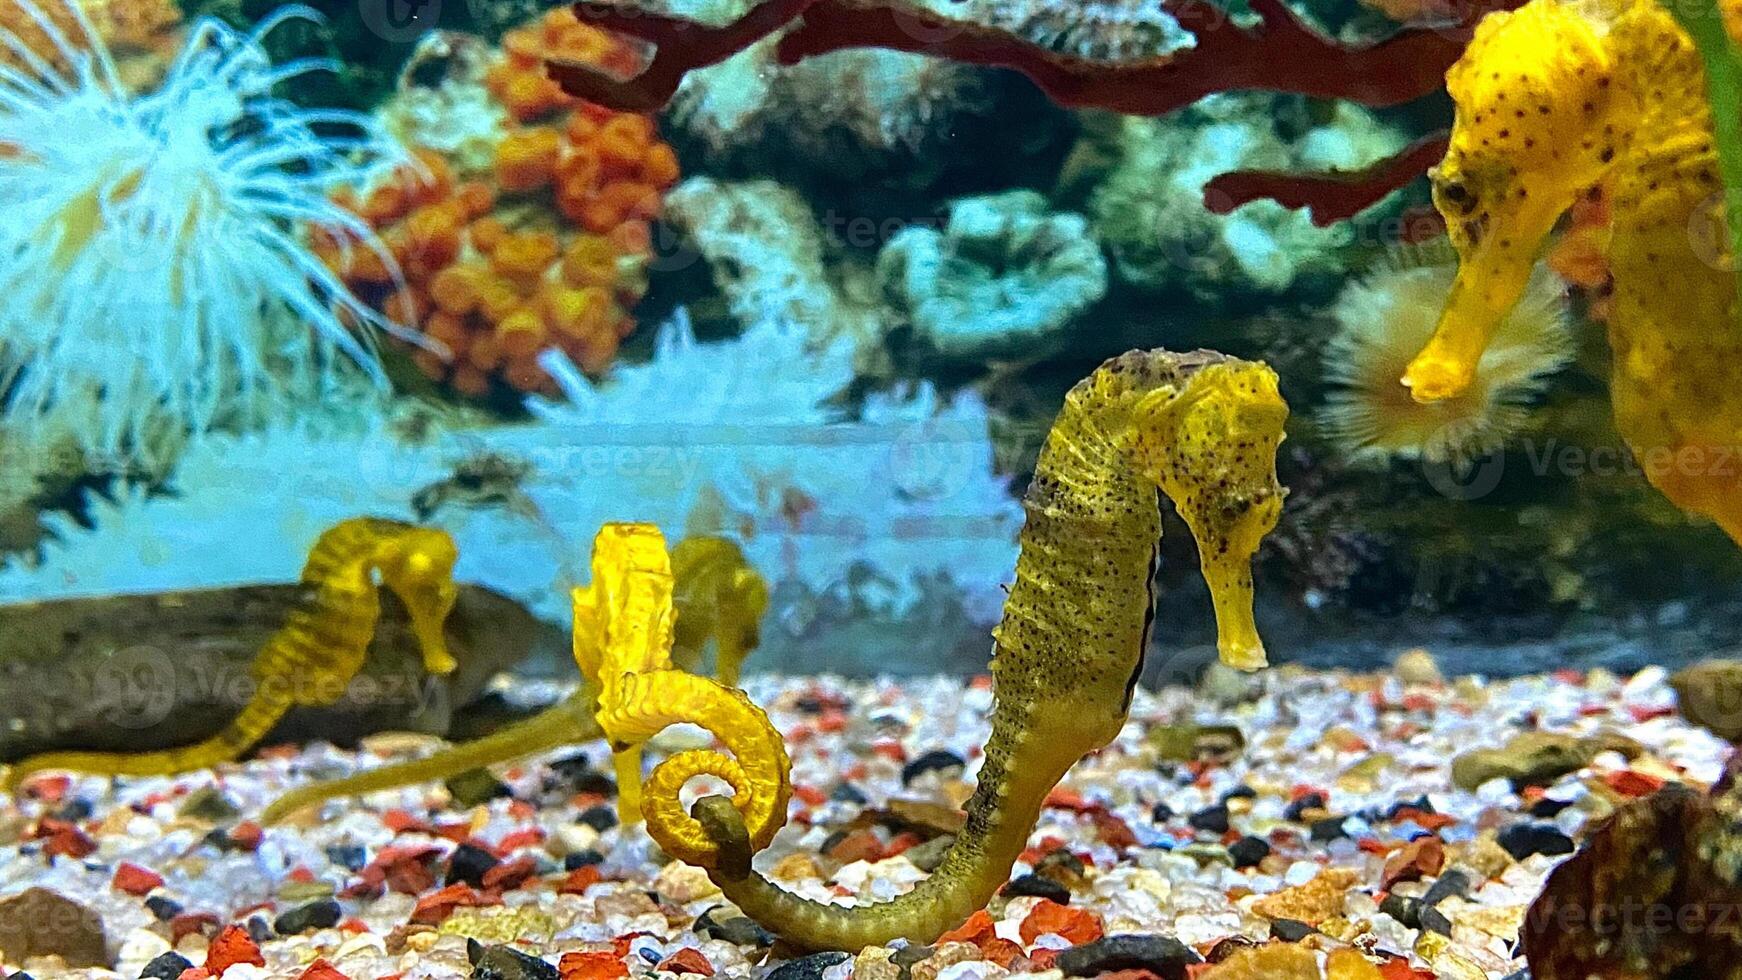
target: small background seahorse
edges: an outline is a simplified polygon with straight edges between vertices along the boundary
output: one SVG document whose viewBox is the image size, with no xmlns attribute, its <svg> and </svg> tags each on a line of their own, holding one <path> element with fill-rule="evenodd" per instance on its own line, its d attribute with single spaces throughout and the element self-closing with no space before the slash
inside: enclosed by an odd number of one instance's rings
<svg viewBox="0 0 1742 980">
<path fill-rule="evenodd" d="M 1708 516 L 1742 544 L 1742 331 L 1703 65 L 1689 37 L 1654 0 L 1534 0 L 1515 12 L 1489 14 L 1447 80 L 1458 111 L 1448 154 L 1434 172 L 1434 196 L 1460 257 L 1460 272 L 1434 336 L 1403 377 L 1418 400 L 1453 397 L 1467 386 L 1494 328 L 1515 303 L 1547 235 L 1580 195 L 1599 185 L 1610 202 L 1612 220 L 1606 257 L 1615 286 L 1607 327 L 1613 355 L 1611 384 L 1614 418 L 1649 480 L 1681 509 Z M 1725 0 L 1726 19 L 1734 25 L 1735 3 Z"/>
<path fill-rule="evenodd" d="M 900 937 L 927 943 L 980 908 L 1003 882 L 1025 844 L 1046 796 L 1072 764 L 1114 739 L 1125 722 L 1153 620 L 1153 571 L 1161 532 L 1156 489 L 1169 496 L 1197 540 L 1202 569 L 1214 596 L 1222 658 L 1248 670 L 1266 662 L 1252 619 L 1251 556 L 1278 518 L 1283 495 L 1273 468 L 1287 413 L 1271 369 L 1211 352 L 1180 354 L 1152 350 L 1115 357 L 1071 391 L 1048 437 L 1024 501 L 1027 514 L 1013 588 L 994 636 L 992 730 L 965 825 L 938 870 L 907 894 L 889 903 L 859 908 L 816 904 L 786 892 L 749 868 L 757 843 L 735 801 L 705 796 L 693 809 L 694 818 L 717 846 L 713 861 L 695 859 L 746 913 L 802 947 L 856 949 Z M 671 829 L 653 806 L 676 807 L 649 786 L 648 830 L 669 851 L 684 857 L 684 847 L 667 845 Z"/>
<path fill-rule="evenodd" d="M 5 778 L 9 789 L 34 772 L 56 769 L 112 775 L 165 775 L 206 767 L 237 758 L 257 742 L 292 706 L 335 704 L 362 666 L 380 614 L 380 584 L 393 591 L 406 606 L 428 673 L 444 676 L 456 667 L 443 635 L 443 626 L 458 594 L 451 575 L 457 550 L 446 532 L 384 519 L 356 518 L 330 528 L 316 541 L 300 577 L 305 596 L 280 629 L 263 645 L 250 670 L 255 693 L 236 718 L 211 738 L 182 748 L 150 753 L 54 752 L 26 758 L 12 767 Z"/>
<path fill-rule="evenodd" d="M 681 540 L 671 551 L 671 562 L 676 581 L 675 605 L 677 609 L 672 656 L 674 665 L 692 673 L 702 673 L 704 650 L 710 638 L 714 644 L 714 678 L 727 687 L 737 687 L 743 661 L 760 644 L 760 623 L 770 601 L 766 580 L 751 566 L 738 545 L 728 538 L 712 535 L 692 535 Z"/>
<path fill-rule="evenodd" d="M 573 590 L 573 652 L 585 682 L 570 696 L 534 716 L 485 737 L 414 760 L 292 790 L 267 808 L 262 819 L 269 823 L 327 799 L 442 779 L 465 771 L 604 736 L 613 750 L 619 785 L 619 812 L 626 823 L 642 819 L 641 746 L 671 723 L 692 722 L 714 733 L 730 754 L 704 750 L 682 752 L 663 762 L 650 781 L 662 821 L 676 829 L 667 852 L 687 859 L 712 860 L 713 843 L 676 804 L 677 792 L 690 777 L 712 775 L 728 783 L 753 837 L 764 845 L 783 822 L 789 790 L 785 749 L 763 713 L 739 691 L 671 667 L 673 646 L 682 618 L 676 605 L 687 592 L 698 621 L 697 648 L 708 632 L 718 632 L 720 650 L 741 660 L 756 636 L 738 617 L 759 619 L 766 588 L 735 551 L 708 544 L 693 552 L 691 567 L 704 570 L 688 585 L 676 577 L 663 535 L 654 524 L 606 524 L 595 538 L 589 585 Z"/>
</svg>

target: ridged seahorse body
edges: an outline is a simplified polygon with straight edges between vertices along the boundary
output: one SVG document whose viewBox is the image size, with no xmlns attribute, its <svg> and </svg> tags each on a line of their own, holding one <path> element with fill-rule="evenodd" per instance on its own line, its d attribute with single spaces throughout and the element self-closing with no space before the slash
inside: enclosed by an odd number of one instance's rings
<svg viewBox="0 0 1742 980">
<path fill-rule="evenodd" d="M 446 646 L 442 627 L 458 596 L 452 573 L 457 552 L 446 532 L 384 519 L 360 518 L 344 521 L 322 534 L 311 551 L 300 577 L 304 596 L 257 655 L 250 669 L 255 692 L 239 714 L 214 736 L 188 747 L 148 753 L 54 752 L 23 759 L 7 773 L 7 784 L 13 786 L 32 773 L 51 769 L 128 776 L 167 775 L 210 766 L 239 757 L 267 733 L 292 706 L 336 703 L 363 665 L 381 613 L 378 581 L 399 596 L 406 608 L 428 672 L 444 676 L 457 666 Z"/>
<path fill-rule="evenodd" d="M 1546 238 L 1561 215 L 1589 188 L 1604 187 L 1613 217 L 1607 257 L 1614 293 L 1607 327 L 1613 355 L 1611 389 L 1615 421 L 1650 481 L 1681 509 L 1709 516 L 1742 544 L 1742 331 L 1703 65 L 1692 41 L 1656 0 L 1534 0 L 1515 11 L 1487 15 L 1447 82 L 1458 111 L 1448 153 L 1434 173 L 1435 200 L 1460 256 L 1460 272 L 1434 336 L 1410 366 L 1404 380 L 1424 402 L 1454 396 L 1467 385 L 1495 327 L 1515 303 Z M 1736 2 L 1725 0 L 1726 20 L 1738 13 Z"/>
<path fill-rule="evenodd" d="M 1071 391 L 1045 443 L 1024 501 L 1027 516 L 1013 585 L 994 636 L 992 729 L 964 826 L 938 869 L 910 892 L 891 902 L 858 908 L 818 904 L 790 894 L 749 868 L 755 848 L 736 805 L 718 796 L 698 800 L 692 814 L 717 844 L 718 860 L 706 866 L 712 878 L 743 911 L 799 947 L 857 949 L 901 937 L 927 943 L 981 907 L 1007 878 L 1052 788 L 1077 760 L 1112 741 L 1125 723 L 1155 610 L 1152 581 L 1162 527 L 1156 490 L 1169 497 L 1194 534 L 1215 606 L 1223 660 L 1253 670 L 1266 660 L 1252 618 L 1251 555 L 1278 518 L 1283 496 L 1273 465 L 1287 413 L 1271 369 L 1211 352 L 1182 353 L 1131 352 L 1109 361 Z M 649 810 L 649 831 L 664 845 L 663 827 Z"/>
</svg>

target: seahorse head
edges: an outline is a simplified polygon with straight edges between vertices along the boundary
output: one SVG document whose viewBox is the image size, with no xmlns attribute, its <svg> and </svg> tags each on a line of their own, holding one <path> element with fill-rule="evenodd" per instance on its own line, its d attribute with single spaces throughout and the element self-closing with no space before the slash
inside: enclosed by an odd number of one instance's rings
<svg viewBox="0 0 1742 980">
<path fill-rule="evenodd" d="M 1267 659 L 1252 616 L 1253 590 L 1250 562 L 1265 535 L 1277 525 L 1285 492 L 1276 477 L 1275 458 L 1289 412 L 1279 392 L 1276 373 L 1262 363 L 1229 360 L 1202 367 L 1177 386 L 1162 387 L 1144 396 L 1136 408 L 1136 450 L 1141 464 L 1174 505 L 1197 541 L 1201 570 L 1211 591 L 1217 620 L 1221 660 L 1249 671 L 1263 666 Z"/>
<path fill-rule="evenodd" d="M 1536 0 L 1515 11 L 1490 14 L 1479 24 L 1471 44 L 1446 78 L 1457 109 L 1448 153 L 1432 173 L 1434 201 L 1460 259 L 1459 272 L 1433 337 L 1408 367 L 1403 380 L 1418 401 L 1434 401 L 1458 395 L 1468 387 L 1489 337 L 1522 295 L 1545 238 L 1580 193 L 1599 183 L 1613 162 L 1623 121 L 1634 109 L 1620 91 L 1606 43 L 1609 15 L 1596 5 Z"/>
<path fill-rule="evenodd" d="M 398 596 L 407 608 L 413 631 L 422 651 L 426 670 L 435 675 L 445 675 L 457 668 L 457 662 L 448 651 L 444 633 L 444 624 L 457 599 L 458 590 L 452 576 L 458 552 L 451 537 L 445 532 L 430 528 L 412 528 L 384 543 L 377 557 L 376 565 L 382 584 Z"/>
</svg>

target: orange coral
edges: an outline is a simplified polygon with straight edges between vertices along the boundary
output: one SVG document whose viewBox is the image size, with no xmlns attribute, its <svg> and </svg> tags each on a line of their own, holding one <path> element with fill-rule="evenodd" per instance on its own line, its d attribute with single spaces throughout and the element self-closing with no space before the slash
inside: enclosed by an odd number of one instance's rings
<svg viewBox="0 0 1742 980">
<path fill-rule="evenodd" d="M 97 35 L 117 59 L 125 82 L 143 84 L 161 73 L 175 47 L 182 13 L 174 0 L 67 0 L 78 4 Z M 59 70 L 69 68 L 64 55 L 41 26 L 16 0 L 0 0 L 0 29 L 18 37 L 28 49 Z M 77 22 L 67 2 L 37 2 L 37 7 L 63 37 L 80 46 L 86 43 L 86 34 Z M 16 51 L 0 50 L 0 64 L 15 68 L 25 67 Z"/>
<path fill-rule="evenodd" d="M 346 249 L 334 235 L 317 236 L 316 247 L 351 286 L 380 296 L 381 307 L 453 351 L 452 360 L 415 350 L 411 358 L 427 374 L 470 396 L 486 395 L 498 384 L 520 391 L 549 392 L 553 383 L 536 364 L 540 353 L 559 348 L 590 374 L 604 371 L 635 324 L 629 312 L 646 288 L 643 270 L 663 194 L 679 177 L 676 156 L 659 137 L 652 117 L 607 110 L 566 95 L 545 75 L 545 58 L 578 61 L 633 72 L 636 54 L 626 45 L 579 21 L 564 7 L 506 34 L 501 56 L 484 75 L 483 84 L 510 120 L 487 167 L 477 173 L 455 173 L 456 158 L 419 150 L 420 160 L 360 197 L 341 201 L 381 234 L 405 275 L 398 289 L 385 262 L 361 248 Z"/>
</svg>

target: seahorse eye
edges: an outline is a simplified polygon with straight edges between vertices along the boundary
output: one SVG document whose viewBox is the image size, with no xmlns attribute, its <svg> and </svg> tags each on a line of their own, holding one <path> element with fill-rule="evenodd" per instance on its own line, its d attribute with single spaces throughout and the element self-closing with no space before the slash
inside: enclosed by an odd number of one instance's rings
<svg viewBox="0 0 1742 980">
<path fill-rule="evenodd" d="M 1454 178 L 1436 178 L 1433 183 L 1433 192 L 1437 202 L 1445 209 L 1453 210 L 1460 215 L 1469 215 L 1476 209 L 1477 200 L 1464 183 Z"/>
</svg>

